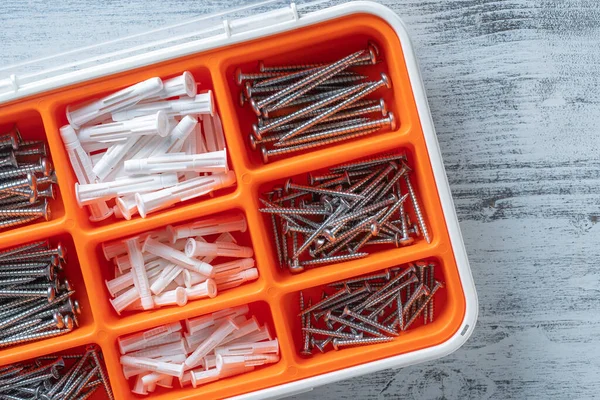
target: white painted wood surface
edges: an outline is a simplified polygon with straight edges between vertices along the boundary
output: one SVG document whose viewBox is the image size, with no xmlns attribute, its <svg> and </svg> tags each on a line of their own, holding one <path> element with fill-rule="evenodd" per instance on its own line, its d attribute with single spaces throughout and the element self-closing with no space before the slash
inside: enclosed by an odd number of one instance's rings
<svg viewBox="0 0 600 400">
<path fill-rule="evenodd" d="M 480 318 L 472 338 L 461 350 L 441 360 L 396 371 L 391 370 L 315 389 L 312 393 L 300 395 L 295 399 L 371 399 L 414 398 L 421 399 L 594 398 L 600 393 L 600 283 L 598 239 L 600 211 L 600 140 L 597 127 L 600 121 L 600 3 L 596 0 L 400 0 L 383 2 L 402 16 L 415 43 L 480 300 Z M 225 4 L 211 0 L 91 1 L 43 1 L 1 0 L 0 5 L 0 66 L 153 28 L 201 13 L 214 12 Z"/>
</svg>

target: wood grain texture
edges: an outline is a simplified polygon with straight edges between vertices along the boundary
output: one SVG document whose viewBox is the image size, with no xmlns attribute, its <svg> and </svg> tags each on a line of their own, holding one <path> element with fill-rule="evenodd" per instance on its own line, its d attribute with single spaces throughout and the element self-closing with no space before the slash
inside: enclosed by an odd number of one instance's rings
<svg viewBox="0 0 600 400">
<path fill-rule="evenodd" d="M 390 370 L 322 387 L 294 399 L 385 399 L 406 398 L 431 399 L 594 398 L 600 393 L 600 282 L 598 241 L 600 210 L 600 141 L 597 128 L 600 114 L 600 2 L 593 0 L 398 0 L 383 2 L 403 17 L 415 44 L 480 301 L 480 317 L 473 336 L 463 348 L 444 359 L 399 370 Z M 137 32 L 201 13 L 216 11 L 223 4 L 212 0 L 91 1 L 39 1 L 3 0 L 0 4 L 1 65 Z"/>
</svg>

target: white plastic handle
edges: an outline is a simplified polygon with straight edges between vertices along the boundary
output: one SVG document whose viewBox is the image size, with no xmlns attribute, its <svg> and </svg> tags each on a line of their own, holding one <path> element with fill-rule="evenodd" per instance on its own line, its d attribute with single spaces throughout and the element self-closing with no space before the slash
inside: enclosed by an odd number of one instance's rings
<svg viewBox="0 0 600 400">
<path fill-rule="evenodd" d="M 249 311 L 248 305 L 243 305 L 235 307 L 223 309 L 210 314 L 190 319 L 185 320 L 186 328 L 190 335 L 192 335 L 202 330 L 215 325 L 216 321 L 226 318 L 233 318 L 247 314 Z"/>
<path fill-rule="evenodd" d="M 130 160 L 126 160 L 124 164 L 124 169 L 127 174 L 144 174 L 174 172 L 217 173 L 224 173 L 228 172 L 227 154 L 225 150 L 201 154 L 169 154 L 140 159 Z"/>
<path fill-rule="evenodd" d="M 166 100 L 154 102 L 141 103 L 118 112 L 111 113 L 113 121 L 122 121 L 155 113 L 161 110 L 165 111 L 170 118 L 181 117 L 188 115 L 205 114 L 214 115 L 214 104 L 212 91 L 208 90 L 206 93 L 198 94 L 193 98 L 186 98 L 175 100 Z"/>
<path fill-rule="evenodd" d="M 162 111 L 129 120 L 96 125 L 82 128 L 79 132 L 78 137 L 81 143 L 97 142 L 110 143 L 114 143 L 124 141 L 134 136 L 157 135 L 164 137 L 169 134 L 169 128 L 168 119 L 166 113 Z"/>
<path fill-rule="evenodd" d="M 253 355 L 254 354 L 279 354 L 279 344 L 277 339 L 268 341 L 255 343 L 251 342 L 241 343 L 219 347 L 215 349 L 215 354 L 225 356 Z"/>
<path fill-rule="evenodd" d="M 192 132 L 197 124 L 197 119 L 190 116 L 185 116 L 171 131 L 170 135 L 162 141 L 154 143 L 147 153 L 145 157 L 164 155 L 168 153 L 177 153 L 181 152 L 185 141 Z M 145 158 L 143 157 L 135 157 L 135 159 Z"/>
<path fill-rule="evenodd" d="M 219 291 L 225 290 L 240 286 L 241 284 L 258 279 L 259 274 L 257 268 L 251 268 L 234 274 L 221 277 L 216 277 L 217 286 Z"/>
<path fill-rule="evenodd" d="M 169 79 L 163 81 L 163 88 L 157 95 L 143 101 L 145 103 L 178 96 L 186 96 L 192 98 L 196 96 L 197 92 L 197 84 L 192 74 L 188 71 L 184 71 L 182 75 Z"/>
<path fill-rule="evenodd" d="M 183 377 L 184 368 L 184 364 L 175 364 L 167 362 L 159 361 L 150 358 L 142 357 L 134 357 L 125 355 L 120 358 L 121 364 L 129 366 L 143 368 L 149 371 L 153 371 L 172 376 L 179 377 Z"/>
<path fill-rule="evenodd" d="M 187 295 L 189 300 L 194 300 L 208 297 L 213 299 L 217 294 L 217 285 L 213 279 L 208 279 L 205 281 L 185 289 Z"/>
<path fill-rule="evenodd" d="M 173 243 L 178 239 L 201 236 L 211 235 L 226 232 L 231 232 L 238 231 L 245 232 L 247 228 L 247 224 L 245 216 L 242 214 L 234 214 L 222 217 L 214 217 L 202 219 L 187 224 L 175 226 L 167 226 L 166 230 L 170 237 L 170 241 Z"/>
<path fill-rule="evenodd" d="M 128 354 L 129 355 L 137 357 L 143 357 L 154 358 L 166 356 L 172 356 L 180 354 L 186 354 L 187 352 L 184 339 L 180 339 L 179 341 L 136 351 Z"/>
<path fill-rule="evenodd" d="M 125 240 L 125 242 L 128 248 L 129 257 L 132 268 L 134 285 L 138 290 L 142 306 L 146 310 L 154 308 L 154 303 L 150 289 L 150 287 L 146 273 L 143 256 L 140 250 L 138 241 L 136 237 Z"/>
<path fill-rule="evenodd" d="M 181 337 L 180 332 L 182 328 L 181 323 L 177 322 L 159 326 L 158 327 L 142 332 L 137 333 L 123 337 L 119 337 L 117 340 L 121 354 L 143 349 L 152 345 L 164 344 L 173 342 L 179 339 L 158 343 L 159 340 L 165 338 L 174 333 L 178 333 L 180 339 Z"/>
<path fill-rule="evenodd" d="M 149 213 L 169 207 L 174 204 L 204 195 L 216 190 L 233 185 L 236 181 L 236 177 L 232 170 L 225 174 L 217 174 L 209 176 L 195 178 L 182 182 L 177 185 L 154 192 L 142 194 L 136 194 L 136 200 L 138 211 L 144 219 Z M 194 234 L 192 236 L 198 236 Z"/>
<path fill-rule="evenodd" d="M 249 258 L 253 256 L 253 249 L 250 247 L 242 246 L 232 243 L 209 243 L 198 241 L 190 237 L 187 242 L 185 248 L 185 252 L 188 257 L 208 256 L 217 257 Z"/>
<path fill-rule="evenodd" d="M 203 357 L 207 355 L 219 345 L 230 333 L 239 328 L 231 318 L 226 318 L 213 333 L 186 358 L 185 363 L 186 369 L 190 369 L 195 367 Z"/>
<path fill-rule="evenodd" d="M 83 205 L 93 204 L 99 200 L 108 200 L 118 196 L 122 196 L 148 192 L 159 190 L 168 187 L 175 186 L 178 182 L 178 178 L 176 173 L 170 173 L 168 174 L 161 174 L 140 176 L 115 180 L 116 181 L 81 185 L 77 183 L 75 185 L 75 193 L 78 204 Z"/>
<path fill-rule="evenodd" d="M 72 167 L 77 179 L 80 184 L 85 184 L 94 183 L 97 177 L 93 171 L 93 167 L 92 162 L 88 154 L 84 151 L 73 127 L 68 124 L 60 128 L 60 133 Z M 105 202 L 98 202 L 90 207 L 91 221 L 100 221 L 110 217 L 113 213 Z"/>
<path fill-rule="evenodd" d="M 226 276 L 233 275 L 246 270 L 253 268 L 255 264 L 255 260 L 252 258 L 246 258 L 244 259 L 236 260 L 229 262 L 214 265 L 215 277 L 219 277 L 221 279 Z"/>
<path fill-rule="evenodd" d="M 142 250 L 163 258 L 170 261 L 175 264 L 182 267 L 206 276 L 210 278 L 213 274 L 213 267 L 209 264 L 187 257 L 184 253 L 157 241 L 149 236 L 145 241 Z"/>
<path fill-rule="evenodd" d="M 181 307 L 187 304 L 188 298 L 185 288 L 179 287 L 173 290 L 167 291 L 160 294 L 153 296 L 154 304 L 160 307 L 165 306 L 172 305 L 176 305 Z"/>
<path fill-rule="evenodd" d="M 160 78 L 154 77 L 124 89 L 98 100 L 76 108 L 67 105 L 66 114 L 70 124 L 77 129 L 87 123 L 101 120 L 107 115 L 113 112 L 124 109 L 158 93 L 163 89 L 163 83 Z"/>
</svg>

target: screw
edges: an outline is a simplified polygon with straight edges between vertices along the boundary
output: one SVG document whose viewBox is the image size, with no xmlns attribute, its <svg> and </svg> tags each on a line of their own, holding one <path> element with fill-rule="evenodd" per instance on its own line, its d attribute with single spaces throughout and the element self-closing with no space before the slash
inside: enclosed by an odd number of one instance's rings
<svg viewBox="0 0 600 400">
<path fill-rule="evenodd" d="M 441 282 L 436 282 L 435 286 L 430 290 L 432 291 L 427 290 L 426 295 L 427 293 L 427 296 L 423 302 L 413 314 L 410 319 L 406 322 L 405 329 L 409 327 L 423 311 L 428 305 L 428 302 L 432 299 L 434 295 L 443 285 Z"/>
<path fill-rule="evenodd" d="M 238 86 L 242 85 L 244 81 L 249 80 L 264 79 L 284 75 L 280 72 L 272 72 L 250 73 L 246 74 L 242 73 L 241 69 L 237 68 L 234 74 L 236 77 L 236 82 Z"/>
<path fill-rule="evenodd" d="M 381 76 L 381 80 L 370 84 L 360 91 L 348 97 L 338 104 L 330 108 L 325 112 L 314 117 L 288 132 L 280 141 L 283 142 L 296 136 L 333 114 L 348 107 L 353 103 L 382 87 L 385 86 L 389 89 L 391 86 L 390 82 L 386 74 L 382 72 Z"/>
<path fill-rule="evenodd" d="M 364 345 L 382 343 L 393 341 L 394 337 L 374 337 L 372 338 L 364 338 L 360 339 L 348 340 L 333 339 L 333 345 L 336 351 L 343 347 L 359 345 Z"/>
<path fill-rule="evenodd" d="M 301 92 L 304 87 L 310 86 L 316 82 L 321 83 L 327 78 L 334 75 L 342 70 L 361 55 L 364 51 L 359 51 L 348 56 L 338 61 L 318 70 L 314 73 L 310 74 L 288 86 L 287 88 L 273 94 L 262 100 L 257 102 L 252 99 L 250 103 L 257 116 L 261 115 L 261 109 L 289 94 Z"/>
<path fill-rule="evenodd" d="M 329 330 L 320 329 L 312 328 L 303 328 L 303 331 L 308 332 L 312 334 L 316 334 L 321 335 L 334 337 L 338 338 L 349 339 L 356 339 L 362 337 L 359 335 L 355 335 L 350 333 L 346 333 Z"/>
<path fill-rule="evenodd" d="M 0 158 L 0 167 L 5 167 L 10 166 L 15 167 L 19 166 L 14 153 L 12 150 L 7 153 L 3 153 L 1 157 Z"/>
<path fill-rule="evenodd" d="M 0 289 L 0 297 L 15 297 L 19 296 L 28 297 L 34 297 L 47 298 L 49 303 L 53 301 L 55 297 L 55 291 L 53 287 L 48 287 L 48 290 L 30 290 L 8 289 Z"/>
<path fill-rule="evenodd" d="M 354 312 L 347 306 L 344 309 L 344 310 L 342 315 L 351 317 L 356 319 L 364 323 L 372 326 L 380 330 L 390 334 L 397 337 L 398 333 L 394 329 L 390 328 L 364 316 Z"/>
<path fill-rule="evenodd" d="M 368 130 L 375 128 L 379 129 L 388 125 L 390 130 L 395 130 L 396 124 L 394 115 L 391 111 L 387 116 L 378 120 L 371 120 L 367 122 L 360 122 L 352 125 L 339 127 L 334 129 L 326 130 L 296 138 L 295 140 L 287 140 L 274 143 L 274 147 L 292 146 L 320 140 L 327 139 L 349 133 L 358 132 Z"/>
<path fill-rule="evenodd" d="M 407 174 L 404 177 L 411 199 L 415 213 L 417 217 L 417 221 L 419 225 L 421 231 L 427 242 L 427 243 L 431 243 L 431 239 L 428 232 L 424 219 L 422 212 L 418 203 L 418 200 L 415 193 L 409 178 Z"/>
<path fill-rule="evenodd" d="M 13 149 L 13 150 L 17 150 L 19 147 L 19 136 L 15 130 L 10 131 L 10 132 L 0 135 L 0 148 L 9 147 Z"/>
<path fill-rule="evenodd" d="M 53 249 L 43 249 L 33 250 L 25 254 L 7 256 L 2 258 L 1 262 L 22 260 L 29 259 L 38 259 L 47 257 L 52 256 L 57 256 L 60 261 L 64 263 L 66 255 L 66 248 L 60 243 Z"/>
<path fill-rule="evenodd" d="M 8 208 L 0 209 L 0 218 L 8 217 L 21 216 L 29 216 L 42 217 L 46 220 L 49 220 L 51 216 L 50 208 L 48 203 L 44 201 L 44 202 L 38 205 L 33 207 L 21 208 Z"/>
<path fill-rule="evenodd" d="M 310 345 L 311 333 L 308 331 L 304 330 L 303 333 L 304 343 L 303 348 L 301 352 L 302 355 L 306 356 L 310 356 L 312 353 L 310 349 Z M 309 328 L 309 330 L 312 326 L 311 321 L 311 315 L 309 311 L 305 318 L 305 324 L 302 328 Z M 309 300 L 308 306 L 310 310 L 312 304 L 312 300 Z"/>
<path fill-rule="evenodd" d="M 0 184 L 0 192 L 5 192 L 15 188 L 28 187 L 32 190 L 35 191 L 37 187 L 37 180 L 35 174 L 28 173 L 26 177 L 6 182 Z"/>
<path fill-rule="evenodd" d="M 322 108 L 337 101 L 348 97 L 357 92 L 365 86 L 364 84 L 360 84 L 338 91 L 333 94 L 329 93 L 323 93 L 314 96 L 317 101 L 308 106 L 294 112 L 273 120 L 263 126 L 253 125 L 253 133 L 257 139 L 262 140 L 264 134 L 280 126 L 282 126 Z"/>
<path fill-rule="evenodd" d="M 93 358 L 95 363 L 99 370 L 98 371 L 103 384 L 105 388 L 106 393 L 109 399 L 110 400 L 114 400 L 114 396 L 111 388 L 110 387 L 108 377 L 100 361 L 99 356 L 96 350 L 95 346 L 94 345 L 94 349 L 91 354 Z"/>
<path fill-rule="evenodd" d="M 342 324 L 348 327 L 353 328 L 361 332 L 367 333 L 373 336 L 379 337 L 383 336 L 379 332 L 373 329 L 364 326 L 354 322 L 336 316 L 329 310 L 325 315 L 325 319 Z"/>
<path fill-rule="evenodd" d="M 2 170 L 0 172 L 0 179 L 5 179 L 17 177 L 25 176 L 29 173 L 39 173 L 44 175 L 49 176 L 52 170 L 52 164 L 44 157 L 42 157 L 37 164 L 31 164 L 19 165 L 19 167 L 14 169 Z"/>
<path fill-rule="evenodd" d="M 300 264 L 303 266 L 308 266 L 324 264 L 341 262 L 353 260 L 363 258 L 369 255 L 369 253 L 357 253 L 353 254 L 350 254 L 335 256 L 326 257 L 303 261 Z"/>
</svg>

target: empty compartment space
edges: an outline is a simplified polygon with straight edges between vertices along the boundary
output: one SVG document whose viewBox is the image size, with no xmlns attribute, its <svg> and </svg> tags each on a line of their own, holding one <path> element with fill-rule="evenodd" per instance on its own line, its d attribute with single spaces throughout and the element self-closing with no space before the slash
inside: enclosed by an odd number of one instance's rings
<svg viewBox="0 0 600 400">
<path fill-rule="evenodd" d="M 75 108 L 90 101 L 99 99 L 142 81 L 155 77 L 160 77 L 163 81 L 179 76 L 185 71 L 189 71 L 196 80 L 198 94 L 205 93 L 211 90 L 215 115 L 219 113 L 218 102 L 214 95 L 212 78 L 208 67 L 202 66 L 206 58 L 196 57 L 155 65 L 121 74 L 103 78 L 84 84 L 80 84 L 50 96 L 52 104 L 51 110 L 57 130 L 68 123 L 66 112 L 68 106 Z M 113 215 L 108 218 L 93 222 L 89 220 L 90 214 L 88 206 L 79 207 L 77 201 L 74 187 L 77 179 L 69 162 L 62 142 L 59 137 L 60 149 L 65 152 L 63 158 L 65 173 L 61 186 L 70 197 L 79 221 L 80 225 L 87 227 L 106 226 L 126 220 Z M 173 206 L 157 211 L 149 211 L 146 218 L 150 219 L 158 215 L 170 212 L 217 197 L 227 196 L 235 192 L 237 184 L 234 184 L 205 195 L 177 203 Z M 98 162 L 103 151 L 87 147 L 92 157 L 93 162 Z M 209 124 L 210 117 L 206 115 L 197 123 L 205 133 Z M 229 169 L 233 171 L 232 155 L 227 151 Z M 107 200 L 108 207 L 114 207 L 115 199 Z M 140 219 L 140 215 L 135 210 L 132 219 Z M 171 127 L 175 125 L 175 120 L 171 120 Z M 114 180 L 109 176 L 108 181 Z M 112 122 L 110 118 L 106 122 Z"/>
<path fill-rule="evenodd" d="M 99 373 L 91 373 L 92 368 L 96 366 L 95 358 L 91 355 L 91 350 L 96 349 L 100 363 L 104 371 L 104 376 L 108 377 L 102 350 L 96 343 L 72 347 L 59 352 L 40 353 L 39 355 L 26 360 L 20 360 L 14 367 L 26 367 L 19 374 L 3 377 L 6 380 L 19 377 L 21 374 L 24 375 L 30 370 L 41 367 L 49 366 L 44 373 L 57 373 L 58 379 L 53 377 L 47 380 L 47 382 L 53 384 L 48 386 L 43 385 L 38 388 L 40 399 L 66 374 L 70 376 L 74 366 L 80 362 L 82 356 L 88 351 L 90 352 L 83 367 L 78 375 L 73 375 L 73 379 L 86 377 L 90 374 L 90 383 L 93 383 L 89 387 L 77 393 L 77 398 L 82 398 L 90 391 L 94 391 L 85 399 L 94 400 L 103 400 L 108 398 L 105 391 L 104 383 Z M 39 382 L 19 387 L 26 389 L 22 390 L 15 388 L 14 391 L 9 393 L 17 398 L 31 398 L 29 389 L 35 389 L 40 383 Z M 31 378 L 23 376 L 21 380 Z M 111 388 L 110 381 L 107 377 L 108 384 Z M 3 368 L 7 368 L 10 364 L 6 364 Z M 99 384 L 94 384 L 97 380 Z"/>
<path fill-rule="evenodd" d="M 273 266 L 279 279 L 285 279 L 292 273 L 316 279 L 323 275 L 351 269 L 355 271 L 392 260 L 413 259 L 430 246 L 423 235 L 405 179 L 407 173 L 430 239 L 440 227 L 431 225 L 437 220 L 429 214 L 437 215 L 430 201 L 424 202 L 424 197 L 436 196 L 435 190 L 429 191 L 434 184 L 427 171 L 418 170 L 424 165 L 417 159 L 421 156 L 411 144 L 397 149 L 350 161 L 339 166 L 334 166 L 266 183 L 258 188 L 258 197 L 268 200 L 270 193 L 274 193 L 272 205 L 280 207 L 279 196 L 291 196 L 302 193 L 306 190 L 333 190 L 345 195 L 349 193 L 369 197 L 369 193 L 361 192 L 368 187 L 380 187 L 381 199 L 371 198 L 362 206 L 357 206 L 364 197 L 341 197 L 334 194 L 310 193 L 282 202 L 286 208 L 307 209 L 308 215 L 271 212 L 260 212 L 262 225 L 270 239 L 266 245 L 269 264 Z M 341 217 L 356 214 L 354 219 L 348 220 L 338 231 L 332 225 L 324 229 L 319 228 L 340 204 L 339 199 L 343 199 L 349 207 L 349 211 L 340 213 Z M 345 165 L 365 163 L 373 160 L 384 160 L 379 165 L 343 170 Z M 293 237 L 295 231 L 297 238 L 296 252 L 301 251 L 298 260 L 298 266 L 289 268 L 290 263 L 294 266 L 294 254 Z M 388 225 L 374 224 L 375 216 L 380 223 L 389 211 Z M 401 209 L 404 213 L 407 236 L 403 236 Z M 279 268 L 278 243 L 281 249 L 283 265 Z M 266 211 L 273 207 L 261 202 L 261 210 Z M 348 188 L 363 182 L 354 192 L 348 192 Z M 401 208 L 397 199 L 406 196 Z M 313 237 L 308 246 L 304 245 L 305 239 Z M 367 240 L 363 246 L 357 247 L 361 240 Z M 318 214 L 310 214 L 312 207 Z M 399 182 L 400 196 L 396 191 Z M 321 233 L 314 237 L 317 228 Z"/>
<path fill-rule="evenodd" d="M 421 260 L 374 271 L 369 273 L 323 284 L 302 290 L 305 310 L 310 305 L 309 300 L 314 305 L 321 301 L 324 292 L 329 297 L 338 293 L 339 304 L 330 299 L 331 307 L 326 305 L 315 310 L 310 319 L 311 328 L 322 329 L 328 331 L 338 331 L 343 325 L 333 319 L 341 318 L 378 332 L 385 338 L 392 338 L 387 342 L 354 346 L 340 345 L 339 350 L 335 350 L 332 339 L 326 341 L 330 336 L 323 334 L 311 334 L 318 346 L 305 348 L 305 338 L 300 311 L 300 291 L 292 292 L 282 296 L 281 307 L 286 310 L 285 323 L 294 346 L 295 360 L 307 376 L 326 373 L 340 368 L 344 368 L 433 346 L 442 342 L 457 330 L 464 311 L 460 281 L 455 279 L 455 265 L 452 258 L 442 257 L 429 257 Z M 342 314 L 346 305 L 350 302 L 349 310 L 366 318 L 386 301 L 381 302 L 361 311 L 357 305 L 366 299 L 399 274 L 405 273 L 400 281 L 384 290 L 392 290 L 413 275 L 406 270 L 415 267 L 416 282 L 406 286 L 400 291 L 403 305 L 407 305 L 407 299 L 415 292 L 415 288 L 424 281 L 427 287 L 435 287 L 437 282 L 444 284 L 433 295 L 433 304 L 425 306 L 424 311 L 404 330 L 399 331 L 399 325 L 393 323 L 397 315 L 397 304 L 395 300 L 373 319 L 396 331 L 395 335 L 378 329 L 368 324 L 349 317 Z M 403 322 L 405 326 L 418 309 L 417 305 L 405 312 Z M 368 287 L 363 281 L 355 282 L 362 277 L 370 277 Z M 422 282 L 419 265 L 425 265 L 425 273 Z M 333 282 L 356 281 L 348 284 L 346 288 Z M 375 335 L 363 332 L 362 339 L 377 337 Z M 347 327 L 341 330 L 342 334 L 355 334 Z M 327 313 L 330 309 L 332 318 L 326 323 Z M 347 298 L 359 299 L 355 302 L 343 301 Z M 427 324 L 423 323 L 425 311 L 428 317 Z M 429 321 L 431 308 L 433 311 L 433 321 Z M 429 273 L 433 264 L 433 276 Z M 351 338 L 339 338 L 340 342 Z M 422 294 L 421 299 L 425 299 L 427 294 Z M 355 329 L 356 334 L 360 334 L 361 330 Z M 317 348 L 323 347 L 323 353 Z M 309 336 L 309 344 L 313 342 Z M 384 275 L 389 273 L 389 279 Z M 397 298 L 395 292 L 392 297 Z"/>
<path fill-rule="evenodd" d="M 120 288 L 114 287 L 116 274 L 120 267 L 126 277 L 130 277 L 130 262 L 124 241 L 132 236 L 114 239 L 96 244 L 94 256 L 98 263 L 90 265 L 92 272 L 102 284 L 102 308 L 105 312 L 105 320 L 110 324 L 124 324 L 128 326 L 149 319 L 159 320 L 179 310 L 189 313 L 191 309 L 197 309 L 198 305 L 227 303 L 256 292 L 262 287 L 264 279 L 261 275 L 261 267 L 255 261 L 253 239 L 243 211 L 239 209 L 233 209 L 228 211 L 182 221 L 168 226 L 162 226 L 152 230 L 157 236 L 152 236 L 169 246 L 174 246 L 181 253 L 185 254 L 185 246 L 198 242 L 195 246 L 200 249 L 203 240 L 210 244 L 203 251 L 212 251 L 220 242 L 223 248 L 232 250 L 245 257 L 219 256 L 211 256 L 212 260 L 201 256 L 192 256 L 196 260 L 204 260 L 215 268 L 216 274 L 207 286 L 213 297 L 205 296 L 196 299 L 188 298 L 182 307 L 175 305 L 167 305 L 149 310 L 139 309 L 139 301 L 133 305 L 136 309 L 124 309 L 119 316 L 115 308 L 121 300 L 114 300 L 109 291 L 109 285 L 117 298 L 132 288 L 132 279 L 127 278 Z M 147 275 L 151 286 L 157 280 L 168 261 L 149 252 L 143 252 L 146 267 L 152 268 Z M 219 230 L 224 232 L 204 235 L 200 238 L 196 234 L 181 229 L 205 220 L 203 232 Z M 188 277 L 185 267 L 174 283 L 162 290 L 161 294 L 175 289 L 176 286 L 185 287 Z M 173 244 L 170 239 L 178 232 L 183 236 Z M 205 281 L 193 278 L 192 285 L 201 285 Z M 143 231 L 133 236 L 144 236 L 147 231 Z M 233 230 L 228 234 L 224 231 L 240 228 L 245 231 Z M 122 249 L 114 253 L 115 246 Z M 109 300 L 116 302 L 114 307 Z M 112 257 L 109 261 L 107 255 Z"/>
<path fill-rule="evenodd" d="M 38 351 L 48 351 L 67 347 L 80 340 L 81 338 L 90 334 L 94 331 L 94 319 L 91 311 L 90 302 L 83 279 L 79 260 L 72 237 L 66 233 L 56 233 L 55 235 L 45 238 L 44 237 L 36 238 L 34 234 L 31 236 L 34 242 L 48 238 L 51 248 L 55 248 L 60 244 L 65 255 L 66 262 L 62 266 L 63 271 L 59 271 L 56 267 L 54 274 L 61 286 L 65 285 L 66 280 L 75 292 L 70 298 L 77 301 L 81 311 L 79 315 L 76 315 L 76 322 L 73 327 L 72 331 L 59 336 L 29 342 L 8 347 L 0 348 L 0 364 L 5 356 L 10 358 L 15 352 L 25 354 Z M 0 249 L 2 251 L 15 247 L 29 243 L 30 242 L 11 244 Z M 43 319 L 48 320 L 52 318 L 48 316 Z M 9 327 L 2 327 L 3 331 Z M 57 289 L 57 295 L 61 292 Z M 58 306 L 52 307 L 58 309 Z"/>
<path fill-rule="evenodd" d="M 6 165 L 0 167 L 0 172 L 15 168 L 33 164 L 39 165 L 43 158 L 47 161 L 48 171 L 56 167 L 53 163 L 52 156 L 47 141 L 45 128 L 40 113 L 34 109 L 16 110 L 12 111 L 17 107 L 11 107 L 5 111 L 0 108 L 0 137 L 16 127 L 25 144 L 21 144 L 17 150 L 6 147 L 0 149 L 0 159 L 5 159 L 14 155 L 18 166 Z M 48 189 L 50 185 L 46 183 L 40 183 L 35 191 L 40 193 L 38 197 L 38 205 L 47 200 L 49 207 L 49 220 L 61 219 L 65 214 L 65 210 L 58 185 L 52 185 L 52 189 Z M 39 218 L 26 224 L 4 228 L 0 227 L 0 232 L 15 229 L 27 229 L 33 225 L 47 225 L 46 218 Z M 15 179 L 22 179 L 22 177 L 0 179 L 0 183 L 6 183 Z M 45 144 L 40 147 L 26 142 L 39 141 Z M 46 156 L 35 154 L 28 155 L 25 153 L 38 153 L 45 148 Z M 41 171 L 34 174 L 40 178 L 45 175 Z M 24 196 L 24 202 L 29 201 Z M 32 202 L 31 206 L 35 206 Z"/>
<path fill-rule="evenodd" d="M 267 67 L 273 66 L 321 63 L 332 63 L 357 51 L 367 49 L 369 43 L 373 43 L 379 51 L 377 58 L 379 62 L 375 65 L 353 67 L 348 70 L 367 76 L 368 81 L 381 81 L 381 73 L 385 73 L 390 80 L 391 90 L 383 87 L 368 95 L 365 99 L 383 99 L 387 110 L 394 114 L 395 128 L 391 134 L 388 125 L 377 132 L 328 145 L 277 156 L 269 157 L 270 163 L 282 164 L 291 157 L 320 150 L 325 154 L 328 148 L 350 142 L 356 142 L 368 146 L 377 137 L 395 135 L 408 129 L 410 122 L 408 107 L 413 104 L 412 96 L 407 79 L 405 65 L 398 62 L 402 58 L 400 46 L 397 38 L 389 26 L 376 18 L 362 15 L 342 18 L 318 25 L 289 32 L 228 48 L 226 62 L 222 65 L 235 112 L 232 119 L 243 140 L 250 163 L 256 167 L 263 165 L 263 157 L 260 143 L 254 148 L 251 138 L 253 134 L 253 124 L 257 124 L 257 116 L 247 100 L 241 101 L 241 93 L 247 93 L 246 80 L 242 85 L 238 84 L 238 72 L 250 74 L 259 72 L 259 60 Z M 379 112 L 362 116 L 368 117 L 372 120 L 384 118 Z M 358 82 L 341 83 L 340 87 L 347 88 Z M 310 103 L 287 108 L 286 112 L 295 110 Z M 290 82 L 281 83 L 281 86 L 290 86 Z M 266 148 L 273 149 L 272 142 Z M 252 96 L 265 95 L 261 93 Z"/>
<path fill-rule="evenodd" d="M 152 398 L 159 399 L 182 398 L 189 396 L 204 396 L 208 398 L 225 398 L 266 388 L 272 386 L 281 379 L 285 372 L 286 363 L 285 359 L 281 358 L 277 362 L 256 366 L 254 370 L 237 375 L 223 378 L 216 381 L 193 387 L 189 384 L 182 388 L 176 377 L 173 382 L 173 388 L 166 388 L 157 386 L 155 391 L 147 396 L 138 396 L 129 391 L 134 388 L 137 376 L 126 379 L 120 365 L 112 366 L 111 376 L 119 390 L 121 398 Z M 272 311 L 268 303 L 261 301 L 246 303 L 238 303 L 235 307 L 243 307 L 247 306 L 249 310 L 245 315 L 247 319 L 255 318 L 261 331 L 265 337 L 280 338 L 274 326 Z M 182 336 L 186 341 L 187 332 L 185 320 L 182 320 Z M 115 345 L 115 351 L 120 355 L 120 348 L 116 340 Z M 195 314 L 190 316 L 191 319 L 209 314 Z M 212 312 L 219 312 L 224 308 L 217 308 Z M 204 367 L 198 367 L 193 370 L 204 370 Z M 157 324 L 149 328 L 157 328 Z M 133 330 L 130 334 L 136 334 Z M 128 337 L 124 335 L 119 338 Z M 244 318 L 239 318 L 237 322 Z"/>
</svg>

